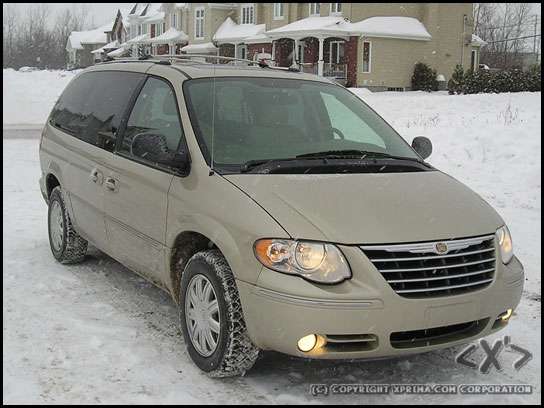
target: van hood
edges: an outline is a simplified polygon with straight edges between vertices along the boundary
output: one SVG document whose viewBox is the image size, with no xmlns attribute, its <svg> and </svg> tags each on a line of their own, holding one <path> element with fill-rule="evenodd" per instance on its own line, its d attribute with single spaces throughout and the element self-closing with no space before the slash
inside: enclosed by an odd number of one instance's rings
<svg viewBox="0 0 544 408">
<path fill-rule="evenodd" d="M 452 239 L 493 233 L 504 223 L 496 211 L 474 192 L 453 178 L 439 171 L 405 173 L 296 175 L 274 174 L 239 174 L 225 176 L 266 210 L 293 238 L 325 241 L 346 244 L 362 244 L 408 242 Z"/>
</svg>

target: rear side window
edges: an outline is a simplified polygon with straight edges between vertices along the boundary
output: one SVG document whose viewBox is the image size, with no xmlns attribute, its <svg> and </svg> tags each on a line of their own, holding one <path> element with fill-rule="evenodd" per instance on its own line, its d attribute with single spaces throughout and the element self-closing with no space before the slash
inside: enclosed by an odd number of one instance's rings
<svg viewBox="0 0 544 408">
<path fill-rule="evenodd" d="M 128 72 L 106 71 L 108 72 L 92 72 L 83 74 L 70 83 L 55 106 L 50 119 L 52 125 L 57 127 L 88 143 L 108 150 L 113 151 L 121 121 L 132 95 L 144 78 L 143 74 Z"/>
</svg>

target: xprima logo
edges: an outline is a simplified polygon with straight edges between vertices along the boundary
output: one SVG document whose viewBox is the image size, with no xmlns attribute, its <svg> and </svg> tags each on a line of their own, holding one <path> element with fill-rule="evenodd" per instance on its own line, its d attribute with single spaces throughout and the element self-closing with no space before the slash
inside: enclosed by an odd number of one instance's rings
<svg viewBox="0 0 544 408">
<path fill-rule="evenodd" d="M 467 347 L 460 353 L 456 357 L 455 361 L 470 368 L 478 369 L 481 373 L 486 374 L 490 372 L 492 365 L 499 371 L 504 370 L 499 359 L 500 354 L 504 350 L 516 353 L 522 356 L 513 363 L 513 368 L 519 371 L 524 366 L 533 358 L 532 353 L 522 347 L 512 344 L 509 336 L 505 336 L 504 339 L 499 339 L 494 342 L 492 346 L 483 338 L 479 342 L 481 347 L 485 354 L 485 358 L 478 364 L 468 358 L 479 348 L 477 344 L 472 344 Z"/>
</svg>

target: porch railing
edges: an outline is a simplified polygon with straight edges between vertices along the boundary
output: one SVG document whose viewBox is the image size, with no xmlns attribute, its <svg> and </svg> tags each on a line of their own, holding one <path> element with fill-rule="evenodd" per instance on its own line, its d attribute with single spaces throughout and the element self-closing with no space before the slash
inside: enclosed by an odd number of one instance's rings
<svg viewBox="0 0 544 408">
<path fill-rule="evenodd" d="M 326 77 L 331 77 L 333 78 L 342 79 L 346 78 L 347 74 L 347 65 L 345 64 L 329 63 L 325 63 L 324 66 L 324 71 L 323 75 Z"/>
<path fill-rule="evenodd" d="M 318 73 L 318 68 L 317 64 L 313 63 L 303 63 L 298 65 L 300 65 L 300 67 L 301 71 L 305 73 L 317 75 Z"/>
<path fill-rule="evenodd" d="M 328 63 L 324 63 L 323 72 L 323 76 L 326 77 L 341 79 L 345 79 L 347 75 L 347 64 Z M 318 63 L 303 63 L 299 65 L 302 72 L 317 75 L 318 73 Z"/>
</svg>

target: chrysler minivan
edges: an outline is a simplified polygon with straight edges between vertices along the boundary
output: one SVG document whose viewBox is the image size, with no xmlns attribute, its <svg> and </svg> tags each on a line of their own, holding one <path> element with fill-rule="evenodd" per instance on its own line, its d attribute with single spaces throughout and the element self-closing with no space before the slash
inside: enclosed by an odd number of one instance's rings
<svg viewBox="0 0 544 408">
<path fill-rule="evenodd" d="M 503 220 L 479 195 L 425 161 L 431 152 L 430 140 L 420 136 L 410 145 L 370 107 L 344 87 L 314 75 L 266 67 L 159 59 L 125 60 L 100 64 L 82 71 L 65 88 L 49 117 L 40 141 L 41 191 L 48 205 L 49 240 L 53 256 L 61 263 L 83 262 L 89 243 L 171 294 L 178 307 L 181 329 L 188 352 L 196 365 L 212 377 L 240 375 L 252 367 L 261 350 L 272 350 L 300 357 L 320 359 L 371 359 L 425 352 L 466 343 L 505 327 L 521 298 L 524 276 L 523 267 L 514 255 L 511 236 Z"/>
</svg>

